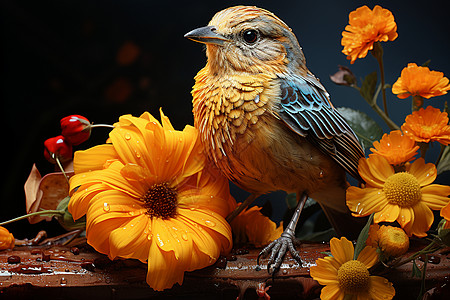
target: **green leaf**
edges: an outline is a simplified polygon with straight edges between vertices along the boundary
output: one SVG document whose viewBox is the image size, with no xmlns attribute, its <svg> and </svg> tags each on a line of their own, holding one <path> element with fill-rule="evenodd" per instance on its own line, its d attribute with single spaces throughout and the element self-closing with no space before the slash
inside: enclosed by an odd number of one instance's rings
<svg viewBox="0 0 450 300">
<path fill-rule="evenodd" d="M 437 173 L 438 175 L 445 171 L 449 171 L 450 169 L 450 147 L 448 144 L 444 149 L 440 158 L 439 162 L 437 166 Z"/>
<path fill-rule="evenodd" d="M 380 140 L 383 134 L 383 129 L 370 117 L 365 113 L 351 108 L 343 107 L 337 108 L 337 109 L 348 123 L 358 137 L 363 148 L 371 147 L 374 141 Z"/>
<path fill-rule="evenodd" d="M 413 264 L 411 277 L 414 278 L 414 277 L 419 278 L 423 277 L 422 276 L 422 273 L 420 269 L 418 267 L 415 261 L 416 260 L 413 260 Z"/>
<path fill-rule="evenodd" d="M 366 76 L 363 81 L 360 89 L 360 93 L 365 100 L 369 103 L 373 103 L 374 101 L 374 97 L 377 81 L 377 72 L 375 71 Z"/>
<path fill-rule="evenodd" d="M 367 238 L 368 238 L 370 225 L 372 224 L 374 213 L 372 213 L 369 218 L 366 224 L 359 234 L 355 247 L 354 258 L 356 260 L 358 258 L 359 254 L 364 248 L 366 246 L 366 242 Z"/>
</svg>

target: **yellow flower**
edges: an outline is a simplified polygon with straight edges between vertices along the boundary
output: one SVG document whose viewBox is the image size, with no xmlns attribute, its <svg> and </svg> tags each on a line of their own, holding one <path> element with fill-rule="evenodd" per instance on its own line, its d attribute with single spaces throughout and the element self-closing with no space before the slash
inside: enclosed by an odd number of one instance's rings
<svg viewBox="0 0 450 300">
<path fill-rule="evenodd" d="M 420 109 L 407 116 L 404 123 L 401 128 L 404 133 L 412 138 L 417 142 L 429 143 L 431 141 L 437 141 L 444 145 L 450 145 L 450 128 L 448 114 L 437 109 L 429 105 L 426 109 Z"/>
<path fill-rule="evenodd" d="M 403 135 L 400 130 L 395 130 L 388 134 L 384 134 L 381 140 L 373 143 L 374 148 L 369 149 L 375 154 L 380 155 L 386 158 L 391 165 L 400 165 L 406 162 L 413 160 L 415 155 L 417 155 L 417 151 L 420 147 L 415 144 L 415 141 L 408 136 Z"/>
<path fill-rule="evenodd" d="M 224 218 L 231 211 L 234 199 L 230 196 L 228 181 L 214 168 L 206 162 L 197 129 L 187 125 L 183 131 L 175 131 L 169 120 L 161 113 L 162 126 L 150 113 L 145 113 L 138 118 L 127 115 L 121 117 L 110 134 L 111 144 L 100 145 L 84 151 L 76 152 L 74 160 L 75 175 L 70 180 L 71 199 L 68 208 L 75 220 L 86 214 L 87 220 L 86 230 L 88 243 L 98 251 L 107 254 L 111 260 L 117 257 L 138 259 L 148 265 L 147 282 L 154 290 L 161 290 L 172 287 L 176 283 L 182 283 L 184 272 L 206 267 L 215 262 L 221 253 L 225 254 L 231 249 L 232 241 L 231 228 Z"/>
<path fill-rule="evenodd" d="M 375 265 L 378 260 L 378 255 L 373 247 L 366 246 L 359 254 L 356 260 L 353 259 L 354 253 L 354 249 L 353 244 L 344 237 L 340 239 L 334 238 L 330 241 L 331 254 L 333 255 L 316 260 L 317 265 L 310 268 L 310 275 L 322 285 L 325 285 L 321 292 L 321 299 L 343 299 L 344 295 L 351 295 L 358 299 L 392 299 L 395 294 L 395 290 L 390 282 L 384 278 L 379 276 L 370 276 L 368 269 Z"/>
<path fill-rule="evenodd" d="M 429 98 L 446 94 L 450 88 L 449 79 L 445 77 L 442 72 L 434 71 L 430 71 L 428 67 L 424 67 L 418 66 L 414 63 L 410 63 L 402 70 L 401 75 L 392 87 L 392 92 L 397 95 L 397 98 L 404 99 L 410 96 L 420 96 L 429 99 Z"/>
<path fill-rule="evenodd" d="M 381 41 L 385 42 L 395 40 L 398 35 L 396 31 L 397 29 L 393 14 L 388 10 L 376 5 L 373 10 L 365 6 L 360 7 L 353 11 L 349 15 L 349 25 L 347 25 L 342 33 L 341 45 L 345 47 L 342 51 L 353 64 L 357 58 L 363 58 L 367 55 L 368 51 L 373 49 L 373 43 Z"/>
<path fill-rule="evenodd" d="M 450 227 L 450 202 L 445 206 L 444 206 L 440 212 L 440 216 L 444 218 L 447 221 L 444 228 L 447 229 L 449 229 Z"/>
<path fill-rule="evenodd" d="M 0 227 L 0 250 L 10 249 L 14 248 L 15 242 L 15 240 L 13 234 L 11 233 L 5 228 L 1 226 Z"/>
<path fill-rule="evenodd" d="M 393 168 L 384 157 L 372 154 L 368 159 L 360 159 L 358 169 L 359 173 L 366 183 L 366 188 L 349 187 L 347 191 L 347 205 L 352 212 L 354 216 L 366 216 L 374 213 L 374 223 L 397 221 L 409 236 L 414 235 L 424 237 L 435 219 L 431 210 L 439 210 L 449 202 L 450 186 L 431 184 L 435 179 L 437 175 L 436 166 L 430 163 L 426 164 L 422 158 L 417 159 L 414 163 L 406 165 L 406 172 L 395 173 Z"/>
<path fill-rule="evenodd" d="M 366 242 L 367 245 L 380 249 L 384 257 L 397 257 L 404 254 L 409 248 L 409 239 L 403 229 L 397 227 L 374 224 L 370 226 L 369 236 Z"/>
<path fill-rule="evenodd" d="M 277 227 L 275 223 L 266 216 L 263 215 L 260 211 L 261 207 L 254 206 L 246 209 L 242 212 L 233 220 L 231 224 L 235 239 L 239 242 L 248 242 L 256 247 L 261 247 L 266 245 L 280 237 L 283 231 L 283 222 Z"/>
</svg>

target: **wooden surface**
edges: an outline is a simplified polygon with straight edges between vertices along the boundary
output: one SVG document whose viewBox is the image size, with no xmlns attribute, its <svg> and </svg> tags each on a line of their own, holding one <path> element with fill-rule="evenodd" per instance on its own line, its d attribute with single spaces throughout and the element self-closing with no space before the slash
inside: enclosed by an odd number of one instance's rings
<svg viewBox="0 0 450 300">
<path fill-rule="evenodd" d="M 46 245 L 17 247 L 12 250 L 0 250 L 0 299 L 23 299 L 35 296 L 56 299 L 80 299 L 85 296 L 94 299 L 177 299 L 182 296 L 186 299 L 235 299 L 239 295 L 245 299 L 258 299 L 257 291 L 269 286 L 267 293 L 273 299 L 315 299 L 320 295 L 320 285 L 309 276 L 309 267 L 315 264 L 316 258 L 326 256 L 320 252 L 329 251 L 329 244 L 305 243 L 297 247 L 303 260 L 302 267 L 288 255 L 274 279 L 267 271 L 265 258 L 261 262 L 261 270 L 256 266 L 256 259 L 259 249 L 238 249 L 227 257 L 222 257 L 212 266 L 204 269 L 186 273 L 183 285 L 163 292 L 156 292 L 149 288 L 145 281 L 147 269 L 145 264 L 135 260 L 119 260 L 111 261 L 105 256 L 94 251 L 90 246 L 83 243 L 76 246 Z M 399 299 L 416 298 L 420 288 L 420 279 L 411 277 L 412 264 L 410 263 L 383 275 L 393 283 Z M 428 264 L 426 282 L 427 289 L 444 285 L 450 274 L 449 248 L 434 255 Z M 417 265 L 422 268 L 423 262 L 417 259 Z"/>
</svg>

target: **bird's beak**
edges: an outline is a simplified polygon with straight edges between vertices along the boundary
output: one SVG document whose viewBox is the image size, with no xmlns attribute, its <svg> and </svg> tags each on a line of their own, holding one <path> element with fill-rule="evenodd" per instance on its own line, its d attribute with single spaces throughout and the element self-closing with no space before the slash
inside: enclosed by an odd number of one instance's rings
<svg viewBox="0 0 450 300">
<path fill-rule="evenodd" d="M 198 28 L 191 31 L 183 36 L 194 41 L 206 44 L 208 44 L 223 45 L 225 41 L 229 40 L 228 39 L 222 35 L 219 34 L 214 31 L 216 31 L 216 27 L 212 26 L 207 26 L 199 28 Z"/>
</svg>

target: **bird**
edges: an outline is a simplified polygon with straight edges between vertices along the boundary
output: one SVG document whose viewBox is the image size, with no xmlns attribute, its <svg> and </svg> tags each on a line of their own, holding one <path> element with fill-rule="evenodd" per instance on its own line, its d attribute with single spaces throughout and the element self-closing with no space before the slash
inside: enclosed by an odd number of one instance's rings
<svg viewBox="0 0 450 300">
<path fill-rule="evenodd" d="M 317 77 L 307 68 L 304 54 L 292 29 L 283 21 L 270 11 L 253 6 L 233 6 L 217 12 L 206 26 L 195 29 L 185 34 L 186 38 L 206 45 L 207 65 L 197 73 L 192 91 L 194 125 L 197 129 L 209 160 L 218 167 L 225 176 L 239 187 L 250 192 L 250 196 L 226 218 L 230 222 L 247 206 L 261 195 L 280 190 L 296 194 L 298 203 L 292 218 L 280 237 L 262 250 L 258 258 L 270 255 L 266 270 L 278 270 L 287 251 L 301 264 L 301 258 L 294 245 L 294 235 L 298 220 L 306 200 L 310 197 L 319 203 L 335 229 L 343 234 L 348 223 L 342 220 L 351 215 L 345 203 L 345 191 L 348 186 L 346 173 L 360 180 L 357 168 L 359 159 L 364 157 L 364 152 L 354 132 L 336 108 L 332 104 L 328 93 Z"/>
</svg>

